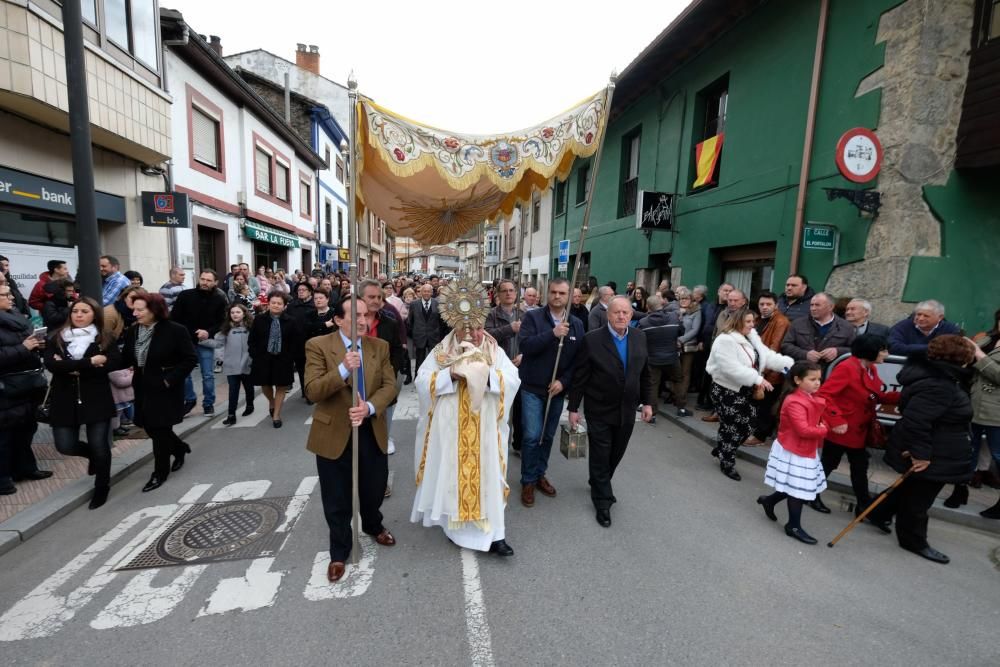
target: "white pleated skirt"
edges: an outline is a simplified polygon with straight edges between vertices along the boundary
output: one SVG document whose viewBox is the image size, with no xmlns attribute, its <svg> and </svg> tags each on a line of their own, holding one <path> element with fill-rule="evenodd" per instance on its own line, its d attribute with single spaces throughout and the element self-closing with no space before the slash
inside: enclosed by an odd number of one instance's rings
<svg viewBox="0 0 1000 667">
<path fill-rule="evenodd" d="M 827 487 L 825 474 L 819 457 L 811 458 L 803 457 L 787 452 L 775 438 L 770 451 L 765 474 L 765 484 L 792 497 L 808 501 L 812 500 Z"/>
</svg>

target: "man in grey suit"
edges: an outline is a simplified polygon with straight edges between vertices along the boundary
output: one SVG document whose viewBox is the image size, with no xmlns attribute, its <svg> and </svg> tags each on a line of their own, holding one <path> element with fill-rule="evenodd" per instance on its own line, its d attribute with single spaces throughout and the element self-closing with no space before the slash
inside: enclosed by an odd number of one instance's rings
<svg viewBox="0 0 1000 667">
<path fill-rule="evenodd" d="M 885 325 L 870 321 L 872 307 L 871 303 L 863 299 L 855 298 L 847 304 L 845 312 L 845 319 L 854 326 L 858 336 L 865 334 L 870 334 L 879 336 L 888 340 L 890 332 L 889 327 Z"/>
<path fill-rule="evenodd" d="M 591 331 L 605 327 L 608 322 L 608 318 L 607 311 L 608 305 L 615 295 L 614 290 L 608 286 L 604 286 L 599 289 L 599 300 L 593 306 L 589 314 L 587 331 Z"/>
<path fill-rule="evenodd" d="M 407 327 L 414 345 L 416 356 L 416 369 L 417 373 L 427 354 L 440 342 L 447 328 L 440 315 L 437 302 L 433 297 L 433 288 L 430 283 L 426 283 L 420 287 L 420 298 L 410 303 L 407 321 Z"/>
</svg>

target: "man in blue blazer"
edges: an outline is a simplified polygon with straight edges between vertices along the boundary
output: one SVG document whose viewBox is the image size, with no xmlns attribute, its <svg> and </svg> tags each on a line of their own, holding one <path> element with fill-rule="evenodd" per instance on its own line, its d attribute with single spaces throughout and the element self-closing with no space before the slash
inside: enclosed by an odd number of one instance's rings
<svg viewBox="0 0 1000 667">
<path fill-rule="evenodd" d="M 519 372 L 521 384 L 522 450 L 521 470 L 522 504 L 527 507 L 535 505 L 534 492 L 536 488 L 544 495 L 554 497 L 557 491 L 548 480 L 546 474 L 552 443 L 562 412 L 565 394 L 570 385 L 575 358 L 584 336 L 583 322 L 570 314 L 568 306 L 570 290 L 569 282 L 563 278 L 554 278 L 549 283 L 546 307 L 528 311 L 523 316 L 518 336 L 519 349 L 522 356 Z M 563 345 L 555 380 L 552 379 L 561 336 Z M 546 425 L 542 426 L 547 400 L 551 397 Z"/>
<path fill-rule="evenodd" d="M 651 420 L 656 388 L 649 381 L 648 354 L 644 330 L 629 327 L 632 315 L 631 303 L 626 297 L 614 297 L 608 307 L 608 326 L 588 332 L 578 353 L 569 398 L 569 421 L 573 428 L 581 421 L 578 411 L 581 401 L 585 401 L 589 451 L 588 455 L 591 495 L 596 511 L 596 520 L 603 527 L 611 526 L 610 507 L 615 501 L 611 481 L 616 468 L 623 457 L 635 424 L 635 408 L 642 403 L 641 417 L 646 423 Z"/>
</svg>

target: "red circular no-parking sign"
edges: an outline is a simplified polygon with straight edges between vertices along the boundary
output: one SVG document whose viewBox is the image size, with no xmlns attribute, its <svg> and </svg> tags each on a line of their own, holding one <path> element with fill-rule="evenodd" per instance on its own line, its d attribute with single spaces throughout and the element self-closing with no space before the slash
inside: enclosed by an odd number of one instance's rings
<svg viewBox="0 0 1000 667">
<path fill-rule="evenodd" d="M 883 157 L 883 151 L 880 141 L 873 131 L 861 127 L 851 129 L 844 133 L 838 142 L 835 157 L 836 163 L 841 174 L 847 179 L 857 183 L 866 183 L 876 178 L 880 170 Z"/>
</svg>

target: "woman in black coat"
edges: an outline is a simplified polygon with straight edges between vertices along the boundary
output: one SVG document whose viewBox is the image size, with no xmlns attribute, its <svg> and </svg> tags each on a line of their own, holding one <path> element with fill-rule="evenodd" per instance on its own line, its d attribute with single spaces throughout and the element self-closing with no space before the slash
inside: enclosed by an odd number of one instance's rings
<svg viewBox="0 0 1000 667">
<path fill-rule="evenodd" d="M 37 392 L 19 392 L 12 389 L 15 384 L 25 385 L 25 372 L 40 369 L 39 350 L 44 347 L 44 341 L 34 337 L 30 321 L 15 308 L 13 295 L 9 284 L 0 283 L 0 496 L 16 493 L 17 489 L 13 482 L 23 479 L 39 480 L 52 476 L 50 471 L 39 470 L 31 446 L 32 440 L 37 428 L 34 409 L 44 394 L 44 384 L 41 388 L 42 396 L 36 396 Z"/>
<path fill-rule="evenodd" d="M 144 428 L 153 442 L 154 472 L 142 492 L 154 490 L 163 484 L 171 471 L 177 471 L 183 466 L 186 453 L 190 453 L 190 447 L 174 433 L 173 426 L 180 423 L 184 415 L 184 380 L 199 362 L 190 335 L 184 326 L 169 320 L 166 304 L 162 296 L 154 293 L 136 296 L 133 301 L 136 323 L 124 333 L 123 365 L 134 369 L 133 383 L 135 412 L 134 423 Z M 172 467 L 170 463 L 171 453 L 175 459 Z"/>
<path fill-rule="evenodd" d="M 966 482 L 973 474 L 970 428 L 973 412 L 968 390 L 974 372 L 969 366 L 975 355 L 974 343 L 958 335 L 942 335 L 931 341 L 926 352 L 911 355 L 897 377 L 903 386 L 899 404 L 901 418 L 892 431 L 885 456 L 885 462 L 901 474 L 912 467 L 914 472 L 868 516 L 883 532 L 889 532 L 889 522 L 895 514 L 897 539 L 901 547 L 934 562 L 947 563 L 950 558 L 929 546 L 927 539 L 928 511 L 945 484 Z"/>
<path fill-rule="evenodd" d="M 95 475 L 95 489 L 89 507 L 94 510 L 106 502 L 109 491 L 111 460 L 111 420 L 117 414 L 107 373 L 120 367 L 121 358 L 112 335 L 104 331 L 103 310 L 92 298 L 85 297 L 71 306 L 67 322 L 53 333 L 46 347 L 45 364 L 52 374 L 50 389 L 50 420 L 56 449 L 64 455 L 85 457 L 89 460 L 88 473 Z M 79 441 L 80 426 L 86 426 L 87 442 Z"/>
<path fill-rule="evenodd" d="M 255 386 L 260 386 L 269 403 L 269 408 L 274 428 L 282 427 L 281 410 L 286 393 L 293 383 L 294 373 L 294 351 L 304 345 L 300 340 L 300 330 L 294 319 L 287 313 L 288 295 L 277 289 L 268 294 L 268 310 L 254 319 L 248 338 L 249 353 L 251 357 L 251 380 Z"/>
</svg>

